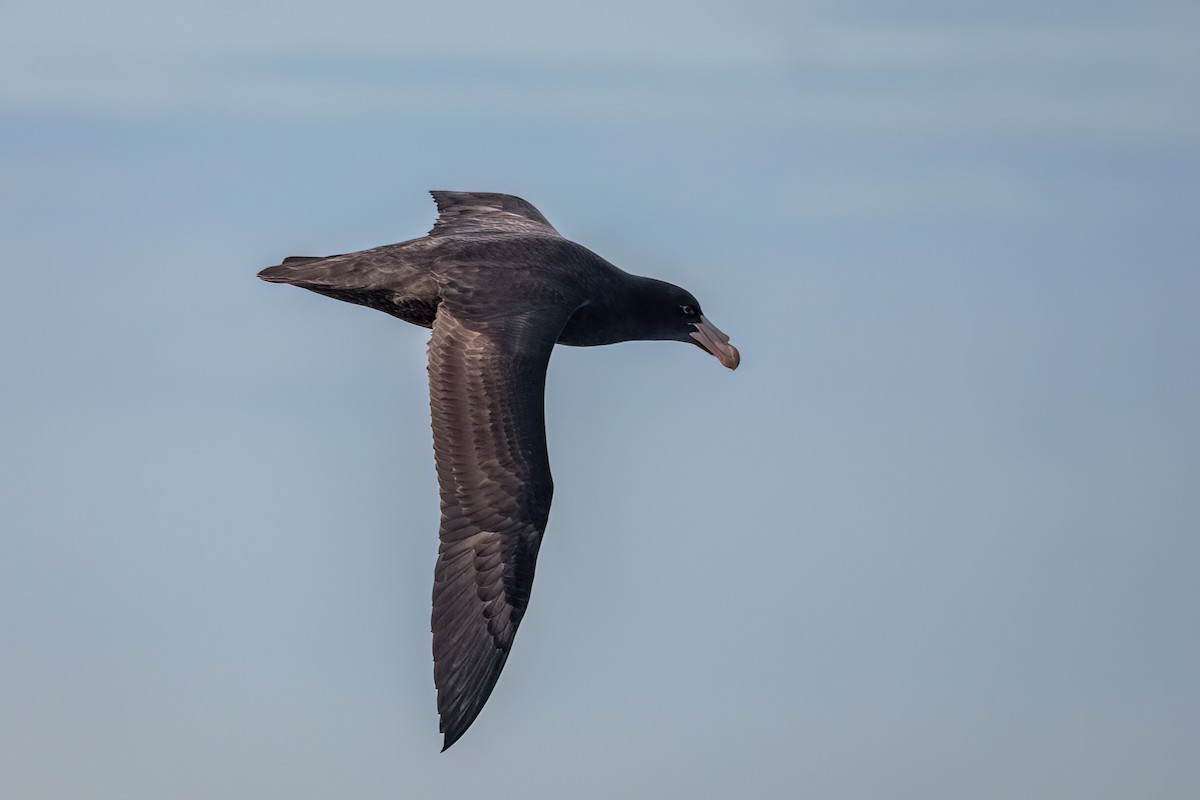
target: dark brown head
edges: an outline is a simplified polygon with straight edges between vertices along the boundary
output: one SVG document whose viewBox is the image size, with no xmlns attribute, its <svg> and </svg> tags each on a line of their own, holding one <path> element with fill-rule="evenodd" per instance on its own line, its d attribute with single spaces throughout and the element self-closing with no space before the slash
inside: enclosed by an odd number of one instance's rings
<svg viewBox="0 0 1200 800">
<path fill-rule="evenodd" d="M 675 340 L 697 345 L 717 358 L 727 369 L 736 369 L 741 361 L 739 351 L 730 343 L 730 339 L 706 318 L 696 298 L 684 289 L 669 283 L 652 279 L 643 279 L 632 303 L 633 323 L 637 329 L 637 335 L 630 337 L 642 340 Z"/>
</svg>

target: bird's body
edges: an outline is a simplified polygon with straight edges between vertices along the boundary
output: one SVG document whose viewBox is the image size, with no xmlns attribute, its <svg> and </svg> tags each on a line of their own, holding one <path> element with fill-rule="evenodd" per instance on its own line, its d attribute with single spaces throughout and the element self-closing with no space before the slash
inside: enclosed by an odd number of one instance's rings
<svg viewBox="0 0 1200 800">
<path fill-rule="evenodd" d="M 700 345 L 733 369 L 741 358 L 725 336 L 702 316 L 696 299 L 677 286 L 625 273 L 583 247 L 560 236 L 531 204 L 507 194 L 432 192 L 441 215 L 427 237 L 350 254 L 320 258 L 295 256 L 258 274 L 266 281 L 296 285 L 341 300 L 367 306 L 432 330 L 429 349 L 430 396 L 442 514 L 433 599 L 435 680 L 445 748 L 454 743 L 476 718 L 497 681 L 529 599 L 537 553 L 547 522 L 553 489 L 545 438 L 543 399 L 546 368 L 554 344 L 593 346 L 637 339 L 685 341 Z"/>
</svg>

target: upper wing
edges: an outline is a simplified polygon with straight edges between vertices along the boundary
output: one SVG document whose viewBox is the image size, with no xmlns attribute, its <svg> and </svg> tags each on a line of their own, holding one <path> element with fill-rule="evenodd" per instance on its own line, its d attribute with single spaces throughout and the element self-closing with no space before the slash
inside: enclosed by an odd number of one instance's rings
<svg viewBox="0 0 1200 800">
<path fill-rule="evenodd" d="M 435 451 L 441 498 L 440 548 L 435 575 L 432 621 L 435 681 L 445 749 L 455 742 L 475 720 L 496 683 L 529 600 L 536 559 L 551 504 L 553 486 L 548 460 L 544 420 L 544 387 L 549 355 L 570 311 L 547 305 L 511 315 L 472 317 L 443 303 L 438 310 L 429 347 L 429 371 Z"/>
<path fill-rule="evenodd" d="M 536 233 L 555 236 L 560 235 L 533 205 L 522 199 L 511 195 L 494 193 L 439 191 L 430 191 L 439 209 L 439 217 L 430 233 L 430 237 L 500 233 Z"/>
</svg>

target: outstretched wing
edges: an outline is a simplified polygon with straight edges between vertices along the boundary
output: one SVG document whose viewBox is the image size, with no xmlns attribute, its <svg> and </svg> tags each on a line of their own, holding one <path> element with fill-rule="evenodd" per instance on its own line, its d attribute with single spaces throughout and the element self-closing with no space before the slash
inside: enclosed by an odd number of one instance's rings
<svg viewBox="0 0 1200 800">
<path fill-rule="evenodd" d="M 559 236 L 559 234 L 533 205 L 518 197 L 497 193 L 461 192 L 435 190 L 430 192 L 438 207 L 439 217 L 428 236 L 432 237 L 519 233 Z"/>
<path fill-rule="evenodd" d="M 550 353 L 570 311 L 545 305 L 510 315 L 472 317 L 444 302 L 438 309 L 429 346 L 429 371 L 435 451 L 441 498 L 440 548 L 435 575 L 432 621 L 435 682 L 445 750 L 473 723 L 495 686 L 528 603 L 538 551 L 550 509 L 553 487 L 548 459 L 544 421 L 544 384 Z"/>
</svg>

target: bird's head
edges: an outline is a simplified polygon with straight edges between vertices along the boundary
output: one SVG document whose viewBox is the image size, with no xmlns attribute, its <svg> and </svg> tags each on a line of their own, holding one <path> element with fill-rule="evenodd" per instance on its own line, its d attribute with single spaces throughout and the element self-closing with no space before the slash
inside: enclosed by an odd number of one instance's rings
<svg viewBox="0 0 1200 800">
<path fill-rule="evenodd" d="M 732 370 L 737 368 L 740 362 L 740 353 L 730 342 L 730 338 L 708 320 L 695 297 L 687 291 L 672 284 L 652 279 L 645 279 L 635 303 L 637 319 L 643 335 L 637 337 L 646 340 L 672 340 L 686 342 L 700 347 L 718 359 L 722 365 Z"/>
</svg>

